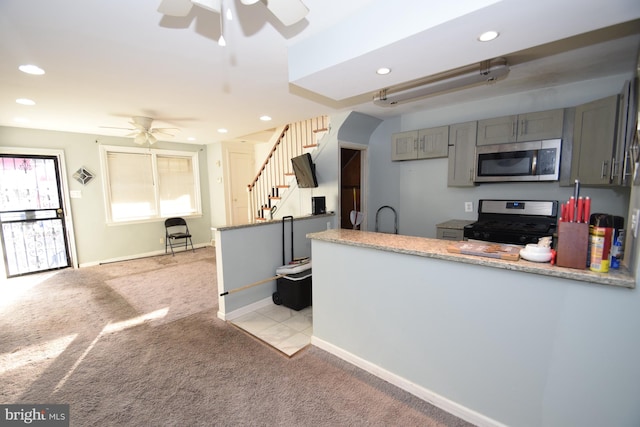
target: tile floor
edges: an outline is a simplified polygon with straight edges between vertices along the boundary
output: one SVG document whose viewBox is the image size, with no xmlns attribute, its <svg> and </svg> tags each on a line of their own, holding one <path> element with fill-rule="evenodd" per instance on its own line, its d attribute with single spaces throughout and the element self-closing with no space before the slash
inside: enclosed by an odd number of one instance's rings
<svg viewBox="0 0 640 427">
<path fill-rule="evenodd" d="M 310 306 L 298 311 L 293 310 L 282 305 L 272 304 L 234 319 L 230 322 L 290 357 L 310 344 L 313 328 L 312 317 L 312 307 Z"/>
</svg>

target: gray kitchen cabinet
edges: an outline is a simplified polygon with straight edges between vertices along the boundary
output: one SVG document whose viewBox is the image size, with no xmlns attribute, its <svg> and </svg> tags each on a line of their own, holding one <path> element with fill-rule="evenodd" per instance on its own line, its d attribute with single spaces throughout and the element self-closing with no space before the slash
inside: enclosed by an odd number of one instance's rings
<svg viewBox="0 0 640 427">
<path fill-rule="evenodd" d="M 437 232 L 436 237 L 437 239 L 457 241 L 461 241 L 465 240 L 464 235 L 464 228 L 465 226 L 474 222 L 473 220 L 465 220 L 453 219 L 436 225 Z"/>
<path fill-rule="evenodd" d="M 517 141 L 520 142 L 562 138 L 563 130 L 564 109 L 551 110 L 518 115 L 518 128 Z"/>
<path fill-rule="evenodd" d="M 417 151 L 418 131 L 405 131 L 407 132 L 394 133 L 392 136 L 392 161 L 416 159 L 417 157 Z"/>
<path fill-rule="evenodd" d="M 439 127 L 396 133 L 392 135 L 392 160 L 405 160 L 447 157 L 449 128 L 447 125 Z"/>
<path fill-rule="evenodd" d="M 472 121 L 470 122 L 462 123 L 451 125 L 449 131 L 448 162 L 448 176 L 447 185 L 451 187 L 468 187 L 476 185 L 473 180 L 475 165 L 475 145 L 478 121 Z"/>
<path fill-rule="evenodd" d="M 480 120 L 478 122 L 477 140 L 476 145 L 485 145 L 515 142 L 517 135 L 517 115 L 513 115 L 511 116 L 507 116 L 495 118 Z"/>
<path fill-rule="evenodd" d="M 434 127 L 436 128 L 423 129 L 418 131 L 418 149 L 417 158 L 421 159 L 428 158 L 434 158 L 447 157 L 448 153 L 449 126 Z"/>
<path fill-rule="evenodd" d="M 561 109 L 552 110 L 515 115 L 487 119 L 478 121 L 478 128 L 477 145 L 485 145 L 515 142 L 522 142 L 538 140 L 562 138 L 564 110 Z"/>
<path fill-rule="evenodd" d="M 613 183 L 614 168 L 613 167 L 616 141 L 618 103 L 618 95 L 614 95 L 585 104 L 576 107 L 574 129 L 571 169 L 571 180 L 579 179 L 581 184 L 590 185 L 609 185 Z"/>
</svg>

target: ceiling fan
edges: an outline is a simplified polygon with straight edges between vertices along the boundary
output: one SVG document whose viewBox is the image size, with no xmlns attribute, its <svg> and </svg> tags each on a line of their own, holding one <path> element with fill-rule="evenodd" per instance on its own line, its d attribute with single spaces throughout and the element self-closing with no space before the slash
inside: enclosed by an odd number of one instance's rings
<svg viewBox="0 0 640 427">
<path fill-rule="evenodd" d="M 243 5 L 252 5 L 261 1 L 285 26 L 289 26 L 303 19 L 309 11 L 301 0 L 240 0 Z M 183 17 L 189 14 L 193 5 L 221 14 L 222 0 L 161 0 L 158 11 L 165 15 L 179 17 Z"/>
<path fill-rule="evenodd" d="M 114 128 L 117 129 L 121 129 L 135 131 L 125 136 L 128 137 L 133 137 L 136 144 L 142 145 L 147 143 L 151 145 L 158 141 L 154 134 L 158 134 L 173 137 L 174 135 L 167 132 L 169 130 L 177 130 L 177 128 L 153 128 L 151 127 L 153 120 L 152 118 L 141 116 L 133 116 L 131 121 L 129 122 L 134 128 Z"/>
</svg>

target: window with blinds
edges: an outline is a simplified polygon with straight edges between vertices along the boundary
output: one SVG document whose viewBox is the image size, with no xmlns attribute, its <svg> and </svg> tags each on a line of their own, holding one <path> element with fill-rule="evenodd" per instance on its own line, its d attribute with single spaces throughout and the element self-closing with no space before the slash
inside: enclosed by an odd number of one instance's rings
<svg viewBox="0 0 640 427">
<path fill-rule="evenodd" d="M 158 219 L 176 216 L 187 216 L 201 214 L 199 186 L 198 160 L 197 153 L 138 148 L 134 147 L 116 147 L 102 146 L 101 151 L 105 189 L 105 204 L 107 208 L 107 218 L 109 223 L 122 223 Z"/>
</svg>

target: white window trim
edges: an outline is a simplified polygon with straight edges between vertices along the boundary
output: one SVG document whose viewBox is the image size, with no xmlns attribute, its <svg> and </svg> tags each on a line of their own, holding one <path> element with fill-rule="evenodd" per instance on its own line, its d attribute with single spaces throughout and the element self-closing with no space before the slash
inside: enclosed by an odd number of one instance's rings
<svg viewBox="0 0 640 427">
<path fill-rule="evenodd" d="M 158 182 L 156 156 L 170 156 L 191 157 L 195 184 L 195 199 L 196 212 L 190 214 L 180 215 L 184 217 L 202 217 L 202 205 L 201 200 L 199 162 L 198 152 L 190 151 L 167 150 L 150 148 L 120 146 L 100 145 L 100 152 L 101 174 L 103 186 L 103 194 L 106 222 L 107 226 L 134 224 L 141 223 L 163 221 L 170 216 L 158 216 L 138 220 L 114 221 L 111 214 L 110 185 L 107 155 L 110 152 L 145 154 L 152 154 L 152 166 L 154 182 Z M 155 185 L 155 196 L 157 208 L 157 212 L 160 212 L 159 188 Z"/>
</svg>

